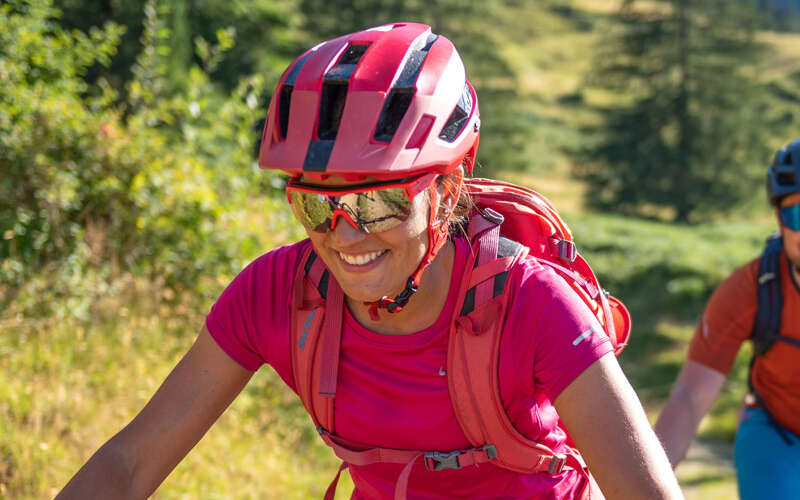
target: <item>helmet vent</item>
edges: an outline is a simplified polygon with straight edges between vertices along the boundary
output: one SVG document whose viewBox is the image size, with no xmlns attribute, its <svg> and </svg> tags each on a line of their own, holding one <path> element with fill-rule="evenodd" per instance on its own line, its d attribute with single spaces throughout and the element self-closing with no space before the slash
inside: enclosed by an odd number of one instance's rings
<svg viewBox="0 0 800 500">
<path fill-rule="evenodd" d="M 778 172 L 775 178 L 777 184 L 781 186 L 795 186 L 797 182 L 796 176 L 794 172 Z"/>
<path fill-rule="evenodd" d="M 385 142 L 390 143 L 410 104 L 414 94 L 414 89 L 401 89 L 395 88 L 390 91 L 389 95 L 382 111 L 374 137 L 375 141 Z"/>
<path fill-rule="evenodd" d="M 369 46 L 369 44 L 353 44 L 348 47 L 340 59 L 337 65 L 347 64 L 351 64 L 356 65 L 364 54 Z"/>
<path fill-rule="evenodd" d="M 406 60 L 402 72 L 393 86 L 397 88 L 414 87 L 422 65 L 431 47 L 439 36 L 430 32 L 425 39 L 419 39 L 413 44 Z"/>
<path fill-rule="evenodd" d="M 335 140 L 341 120 L 347 94 L 348 86 L 347 82 L 343 84 L 337 81 L 327 81 L 327 78 L 322 88 L 318 126 L 318 138 L 321 140 Z"/>
<path fill-rule="evenodd" d="M 345 83 L 349 82 L 350 77 L 355 70 L 357 65 L 369 46 L 368 44 L 355 44 L 348 47 L 334 66 L 326 73 L 324 78 L 325 82 L 333 81 L 341 83 Z"/>
<path fill-rule="evenodd" d="M 422 65 L 430 49 L 439 36 L 429 32 L 426 37 L 417 39 L 411 47 L 399 76 L 389 92 L 377 124 L 374 136 L 375 141 L 387 143 L 391 142 L 410 105 L 416 89 L 415 85 Z"/>
<path fill-rule="evenodd" d="M 293 85 L 284 84 L 281 88 L 279 96 L 279 117 L 280 139 L 285 140 L 288 130 L 288 126 L 291 97 L 293 90 Z"/>
<path fill-rule="evenodd" d="M 279 109 L 278 117 L 280 134 L 280 139 L 283 140 L 286 138 L 288 131 L 288 125 L 290 113 L 291 97 L 295 81 L 300 70 L 311 55 L 313 51 L 308 51 L 305 55 L 300 58 L 286 77 L 279 92 L 279 101 L 278 105 Z"/>
<path fill-rule="evenodd" d="M 792 153 L 790 150 L 784 157 L 784 165 L 792 165 L 793 160 L 792 159 Z"/>
<path fill-rule="evenodd" d="M 349 80 L 358 63 L 368 48 L 369 44 L 356 44 L 348 46 L 335 65 L 325 74 L 322 88 L 318 126 L 318 139 L 323 140 L 334 140 L 337 134 L 346 100 L 348 90 Z"/>
<path fill-rule="evenodd" d="M 473 99 L 468 85 L 465 83 L 462 95 L 438 137 L 448 142 L 454 142 L 456 138 L 460 135 L 464 128 L 472 111 L 473 105 Z"/>
</svg>

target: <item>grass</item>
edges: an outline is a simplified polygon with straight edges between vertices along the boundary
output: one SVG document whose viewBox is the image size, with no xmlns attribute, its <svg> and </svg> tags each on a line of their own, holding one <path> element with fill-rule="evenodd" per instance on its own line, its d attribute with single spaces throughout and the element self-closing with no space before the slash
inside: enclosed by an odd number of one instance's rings
<svg viewBox="0 0 800 500">
<path fill-rule="evenodd" d="M 107 303 L 105 307 L 127 308 L 127 313 L 113 320 L 87 324 L 78 320 L 26 322 L 4 320 L 0 326 L 0 498 L 27 499 L 52 498 L 90 454 L 136 414 L 190 345 L 203 319 L 197 312 L 161 311 L 158 304 L 163 296 L 143 285 L 139 293 L 127 297 L 132 303 L 121 304 Z M 282 389 L 279 377 L 269 370 L 262 370 L 212 429 L 152 497 L 159 499 L 195 498 L 290 499 L 317 498 L 323 493 L 338 464 L 323 445 L 319 444 L 310 421 L 292 393 Z"/>
</svg>

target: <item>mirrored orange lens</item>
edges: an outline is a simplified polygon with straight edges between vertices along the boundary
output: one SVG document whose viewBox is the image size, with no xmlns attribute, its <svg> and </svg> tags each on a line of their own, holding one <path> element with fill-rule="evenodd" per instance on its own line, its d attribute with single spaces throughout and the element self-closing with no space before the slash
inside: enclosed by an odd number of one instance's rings
<svg viewBox="0 0 800 500">
<path fill-rule="evenodd" d="M 404 188 L 396 187 L 336 195 L 330 195 L 319 192 L 309 192 L 294 190 L 289 191 L 290 203 L 297 218 L 308 229 L 319 232 L 325 232 L 331 230 L 334 218 L 343 215 L 348 218 L 353 225 L 364 232 L 382 232 L 398 226 L 408 218 L 411 208 L 411 202 L 406 195 Z"/>
</svg>

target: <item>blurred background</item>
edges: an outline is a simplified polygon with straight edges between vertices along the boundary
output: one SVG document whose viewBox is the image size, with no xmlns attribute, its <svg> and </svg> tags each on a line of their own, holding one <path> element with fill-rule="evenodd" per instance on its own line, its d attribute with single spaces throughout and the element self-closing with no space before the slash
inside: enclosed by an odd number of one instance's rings
<svg viewBox="0 0 800 500">
<path fill-rule="evenodd" d="M 215 297 L 246 263 L 275 246 L 301 238 L 283 197 L 281 177 L 257 169 L 256 154 L 267 105 L 282 70 L 304 49 L 336 35 L 392 21 L 423 21 L 456 43 L 479 95 L 483 124 L 477 175 L 498 177 L 532 187 L 550 198 L 569 221 L 580 249 L 599 274 L 601 282 L 632 309 L 635 331 L 620 361 L 653 420 L 668 395 L 696 321 L 710 292 L 732 269 L 756 257 L 775 223 L 764 196 L 764 174 L 774 150 L 800 133 L 800 0 L 529 1 L 519 0 L 7 0 L 0 3 L 0 499 L 51 499 L 91 453 L 133 417 L 190 345 Z M 265 367 L 193 452 L 175 470 L 152 498 L 320 499 L 338 464 L 330 451 L 320 444 L 297 399 Z M 689 499 L 736 498 L 731 447 L 750 352 L 747 346 L 678 474 Z"/>
</svg>

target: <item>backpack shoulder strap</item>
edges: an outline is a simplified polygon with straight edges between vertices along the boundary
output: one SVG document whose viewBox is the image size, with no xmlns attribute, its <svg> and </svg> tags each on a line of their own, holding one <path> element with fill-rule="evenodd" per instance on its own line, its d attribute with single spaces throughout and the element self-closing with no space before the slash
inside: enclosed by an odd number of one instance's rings
<svg viewBox="0 0 800 500">
<path fill-rule="evenodd" d="M 780 273 L 780 256 L 783 245 L 782 238 L 774 235 L 768 239 L 759 264 L 758 277 L 758 289 L 757 293 L 758 307 L 752 331 L 752 339 L 754 347 L 754 355 L 762 355 L 766 353 L 780 335 L 780 327 L 783 302 Z"/>
<path fill-rule="evenodd" d="M 470 235 L 477 252 L 472 258 L 471 272 L 462 281 L 457 312 L 452 322 L 448 353 L 448 381 L 451 400 L 459 424 L 473 446 L 481 446 L 497 456 L 491 461 L 499 466 L 522 473 L 548 472 L 552 474 L 558 473 L 566 467 L 587 471 L 585 464 L 578 454 L 557 455 L 549 448 L 526 437 L 515 429 L 502 404 L 499 387 L 499 345 L 510 293 L 508 275 L 517 262 L 527 254 L 527 247 L 499 236 L 499 224 L 478 214 L 470 222 Z"/>
<path fill-rule="evenodd" d="M 309 243 L 303 253 L 296 270 L 293 283 L 291 313 L 291 357 L 293 374 L 298 394 L 316 427 L 334 432 L 333 403 L 336 390 L 344 301 L 343 293 L 337 282 L 326 268 Z"/>
</svg>

